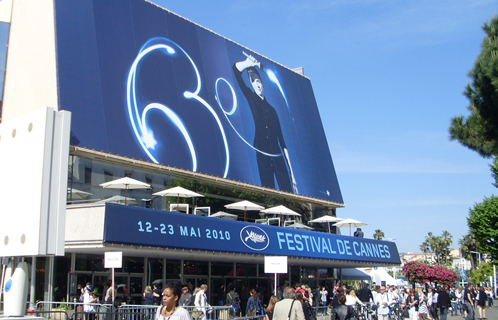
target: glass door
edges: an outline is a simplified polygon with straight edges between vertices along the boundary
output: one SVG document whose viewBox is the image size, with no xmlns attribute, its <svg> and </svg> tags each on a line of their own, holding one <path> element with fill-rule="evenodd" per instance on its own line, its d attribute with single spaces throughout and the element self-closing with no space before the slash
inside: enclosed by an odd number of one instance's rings
<svg viewBox="0 0 498 320">
<path fill-rule="evenodd" d="M 188 287 L 193 286 L 194 290 L 192 294 L 194 293 L 196 288 L 200 287 L 203 283 L 204 284 L 208 285 L 208 289 L 207 293 L 208 303 L 212 305 L 213 305 L 212 294 L 211 293 L 212 287 L 208 282 L 208 278 L 206 277 L 185 277 L 185 283 Z M 216 304 L 215 304 L 214 305 L 218 305 Z"/>
<path fill-rule="evenodd" d="M 105 303 L 105 297 L 106 291 L 109 285 L 108 281 L 112 278 L 111 277 L 109 273 L 94 273 L 93 276 L 92 284 L 94 288 L 94 293 L 95 291 L 98 295 L 100 303 Z"/>
</svg>

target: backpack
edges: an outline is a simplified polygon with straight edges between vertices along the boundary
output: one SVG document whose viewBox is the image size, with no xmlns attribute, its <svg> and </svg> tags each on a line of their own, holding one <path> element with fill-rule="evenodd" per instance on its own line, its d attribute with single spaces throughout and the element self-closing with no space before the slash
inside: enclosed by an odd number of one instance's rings
<svg viewBox="0 0 498 320">
<path fill-rule="evenodd" d="M 227 306 L 231 306 L 235 311 L 236 314 L 238 314 L 240 310 L 240 299 L 238 293 L 235 292 L 232 297 L 232 292 L 229 292 L 226 297 L 226 298 L 225 302 Z"/>
</svg>

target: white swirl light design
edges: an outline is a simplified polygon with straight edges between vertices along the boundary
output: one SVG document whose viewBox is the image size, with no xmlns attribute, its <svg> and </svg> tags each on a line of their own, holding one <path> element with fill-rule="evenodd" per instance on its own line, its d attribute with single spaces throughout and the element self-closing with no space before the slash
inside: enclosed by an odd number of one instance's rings
<svg viewBox="0 0 498 320">
<path fill-rule="evenodd" d="M 160 163 L 149 150 L 154 150 L 157 143 L 153 131 L 148 128 L 147 123 L 147 113 L 152 110 L 158 110 L 164 113 L 167 117 L 178 130 L 184 138 L 189 150 L 192 161 L 192 171 L 197 171 L 197 157 L 193 142 L 188 131 L 180 117 L 172 110 L 167 106 L 156 102 L 148 104 L 141 112 L 138 107 L 136 97 L 136 83 L 135 79 L 141 61 L 150 53 L 154 51 L 158 51 L 166 55 L 173 57 L 178 57 L 178 54 L 182 54 L 188 59 L 191 64 L 196 76 L 197 86 L 194 91 L 184 91 L 183 96 L 187 99 L 192 99 L 197 101 L 209 111 L 215 120 L 222 136 L 226 156 L 226 160 L 223 177 L 227 178 L 230 163 L 229 150 L 225 132 L 220 120 L 212 107 L 202 98 L 198 95 L 201 89 L 201 78 L 198 70 L 195 64 L 189 55 L 179 46 L 174 42 L 165 38 L 153 38 L 146 43 L 141 49 L 130 69 L 127 81 L 127 106 L 129 118 L 135 135 L 144 151 L 153 162 Z"/>
</svg>

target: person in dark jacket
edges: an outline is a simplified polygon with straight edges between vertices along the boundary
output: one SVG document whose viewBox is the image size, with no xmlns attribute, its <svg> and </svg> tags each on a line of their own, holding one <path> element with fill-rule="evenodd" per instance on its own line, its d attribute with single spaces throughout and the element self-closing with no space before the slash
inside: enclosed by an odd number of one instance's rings
<svg viewBox="0 0 498 320">
<path fill-rule="evenodd" d="M 338 306 L 333 308 L 331 316 L 331 320 L 347 320 L 357 316 L 356 315 L 356 314 L 353 307 L 351 306 L 345 306 L 346 298 L 342 293 L 336 293 L 337 299 L 339 304 Z"/>
<path fill-rule="evenodd" d="M 251 55 L 246 55 L 246 60 L 240 61 L 233 65 L 233 72 L 239 87 L 246 99 L 247 103 L 251 110 L 254 121 L 254 139 L 252 148 L 256 151 L 256 158 L 261 182 L 261 186 L 276 189 L 275 181 L 277 181 L 279 190 L 295 193 L 299 193 L 293 171 L 288 150 L 285 141 L 277 111 L 267 100 L 264 91 L 263 81 L 256 67 L 260 70 L 265 70 L 265 67 Z M 244 70 L 247 74 L 252 88 L 249 88 L 245 83 L 242 76 Z"/>
<path fill-rule="evenodd" d="M 447 288 L 447 286 L 443 286 L 438 292 L 437 305 L 439 306 L 440 312 L 440 320 L 446 320 L 447 318 L 448 311 L 451 306 L 451 301 Z"/>
<path fill-rule="evenodd" d="M 238 293 L 237 293 L 235 289 L 235 285 L 233 283 L 229 283 L 227 287 L 228 291 L 229 291 L 226 296 L 225 304 L 228 306 L 231 306 L 234 310 L 236 316 L 239 316 L 240 310 L 241 310 L 240 305 L 240 297 Z"/>
<path fill-rule="evenodd" d="M 358 293 L 358 297 L 362 302 L 367 303 L 374 300 L 371 290 L 368 287 L 368 283 L 364 283 L 363 286 L 364 287 L 360 289 Z"/>
<path fill-rule="evenodd" d="M 338 300 L 339 296 L 344 294 L 344 291 L 342 287 L 338 287 L 332 299 L 332 304 L 331 304 L 333 308 L 335 308 L 339 306 L 340 304 Z"/>
<path fill-rule="evenodd" d="M 297 292 L 295 298 L 298 301 L 302 304 L 303 311 L 305 319 L 306 320 L 310 320 L 311 318 L 311 314 L 310 307 L 307 301 L 304 301 L 304 297 L 302 293 L 301 292 Z"/>
<path fill-rule="evenodd" d="M 478 288 L 477 303 L 477 308 L 479 312 L 479 318 L 482 319 L 486 319 L 486 303 L 488 298 L 483 286 Z"/>
</svg>

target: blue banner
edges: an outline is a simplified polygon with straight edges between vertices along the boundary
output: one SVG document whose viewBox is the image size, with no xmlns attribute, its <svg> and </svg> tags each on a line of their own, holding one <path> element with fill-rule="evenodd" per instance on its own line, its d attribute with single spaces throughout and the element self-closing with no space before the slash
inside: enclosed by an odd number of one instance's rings
<svg viewBox="0 0 498 320">
<path fill-rule="evenodd" d="M 174 14 L 143 0 L 69 1 L 55 0 L 59 100 L 61 108 L 72 112 L 72 142 L 80 146 L 147 161 L 163 164 L 335 202 L 343 204 L 342 196 L 310 81 L 301 75 Z"/>
<path fill-rule="evenodd" d="M 132 207 L 106 203 L 104 241 L 109 243 L 191 249 L 267 255 L 284 255 L 288 256 L 351 261 L 360 261 L 380 263 L 401 263 L 396 245 L 392 242 L 338 235 L 333 234 L 257 224 L 157 210 Z"/>
</svg>

